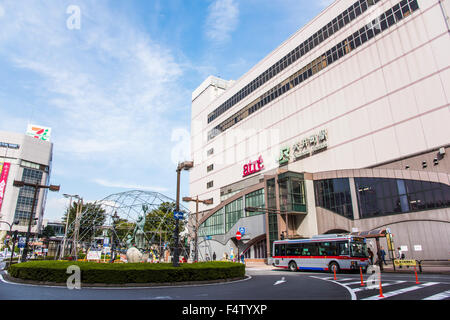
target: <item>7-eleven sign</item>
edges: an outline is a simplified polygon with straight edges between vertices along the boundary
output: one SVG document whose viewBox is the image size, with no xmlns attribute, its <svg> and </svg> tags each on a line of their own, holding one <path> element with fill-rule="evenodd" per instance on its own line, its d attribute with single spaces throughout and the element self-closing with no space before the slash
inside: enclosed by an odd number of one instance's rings
<svg viewBox="0 0 450 320">
<path fill-rule="evenodd" d="M 46 141 L 50 141 L 51 132 L 51 128 L 34 125 L 28 125 L 26 134 L 40 140 Z"/>
</svg>

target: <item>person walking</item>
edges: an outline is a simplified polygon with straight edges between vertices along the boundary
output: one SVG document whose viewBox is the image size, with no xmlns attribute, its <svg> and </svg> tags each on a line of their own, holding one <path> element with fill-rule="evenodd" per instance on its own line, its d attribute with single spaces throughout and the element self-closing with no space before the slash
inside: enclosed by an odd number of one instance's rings
<svg viewBox="0 0 450 320">
<path fill-rule="evenodd" d="M 385 259 L 386 253 L 383 247 L 382 246 L 380 250 L 381 262 L 384 263 L 386 266 L 387 264 Z"/>
<path fill-rule="evenodd" d="M 213 252 L 213 261 L 216 261 L 216 254 L 217 253 Z"/>
<path fill-rule="evenodd" d="M 368 248 L 369 258 L 370 264 L 373 265 L 373 258 L 374 254 L 370 248 Z"/>
</svg>

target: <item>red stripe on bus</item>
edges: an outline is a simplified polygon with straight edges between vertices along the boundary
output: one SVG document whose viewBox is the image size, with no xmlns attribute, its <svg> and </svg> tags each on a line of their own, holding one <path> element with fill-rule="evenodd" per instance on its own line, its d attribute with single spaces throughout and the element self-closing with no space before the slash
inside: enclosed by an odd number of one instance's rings
<svg viewBox="0 0 450 320">
<path fill-rule="evenodd" d="M 332 256 L 274 256 L 271 258 L 276 259 L 280 259 L 284 258 L 285 259 L 328 259 L 347 260 L 355 260 L 366 261 L 369 259 L 367 258 L 354 257 Z"/>
</svg>

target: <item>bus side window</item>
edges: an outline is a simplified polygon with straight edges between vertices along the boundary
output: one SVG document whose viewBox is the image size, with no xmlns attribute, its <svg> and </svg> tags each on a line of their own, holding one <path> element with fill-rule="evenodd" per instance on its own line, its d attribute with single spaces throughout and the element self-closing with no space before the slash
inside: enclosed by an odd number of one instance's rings
<svg viewBox="0 0 450 320">
<path fill-rule="evenodd" d="M 349 255 L 349 246 L 347 242 L 340 242 L 338 243 L 339 247 L 339 254 L 342 255 Z"/>
<path fill-rule="evenodd" d="M 280 256 L 285 256 L 286 254 L 286 248 L 285 244 L 281 244 L 283 245 L 280 245 Z"/>
</svg>

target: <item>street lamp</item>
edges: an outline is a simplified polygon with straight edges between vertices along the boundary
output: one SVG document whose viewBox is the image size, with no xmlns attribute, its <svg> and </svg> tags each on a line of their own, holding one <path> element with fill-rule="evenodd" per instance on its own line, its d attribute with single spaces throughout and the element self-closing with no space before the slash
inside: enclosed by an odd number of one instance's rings
<svg viewBox="0 0 450 320">
<path fill-rule="evenodd" d="M 15 231 L 15 235 L 13 237 L 12 230 L 13 225 L 17 225 L 21 222 L 18 219 L 11 223 L 4 221 L 0 221 L 0 223 L 4 223 L 8 225 L 9 227 L 9 233 L 13 242 L 12 242 L 13 244 L 11 252 L 10 262 L 10 266 L 12 265 L 12 261 L 15 247 L 15 243 L 17 235 L 17 231 Z"/>
<path fill-rule="evenodd" d="M 22 257 L 22 261 L 26 261 L 27 256 L 28 252 L 28 244 L 30 236 L 32 221 L 37 219 L 34 218 L 34 209 L 36 205 L 37 192 L 41 189 L 48 189 L 51 191 L 55 192 L 59 192 L 60 188 L 60 186 L 52 185 L 46 186 L 48 185 L 41 185 L 38 183 L 32 184 L 34 183 L 29 183 L 22 181 L 14 180 L 13 186 L 18 187 L 20 188 L 25 186 L 28 187 L 34 188 L 34 193 L 33 202 L 29 219 L 28 227 L 26 237 L 25 246 Z"/>
<path fill-rule="evenodd" d="M 64 194 L 62 195 L 66 198 L 70 198 L 69 207 L 67 214 L 66 221 L 65 233 L 63 243 L 62 249 L 60 252 L 60 261 L 64 256 L 66 243 L 68 226 L 69 219 L 71 206 L 72 206 L 72 198 L 80 199 L 79 195 L 74 195 Z"/>
<path fill-rule="evenodd" d="M 194 164 L 193 161 L 188 161 L 180 163 L 179 163 L 176 170 L 177 174 L 177 183 L 176 204 L 175 212 L 179 212 L 180 208 L 179 201 L 180 203 L 180 175 L 182 170 L 188 170 L 192 168 Z M 180 220 L 176 219 L 175 232 L 174 230 L 175 246 L 173 261 L 173 266 L 175 267 L 179 267 L 179 254 L 178 250 L 179 240 L 179 221 Z"/>
<path fill-rule="evenodd" d="M 207 204 L 208 205 L 213 204 L 213 200 L 212 199 L 204 200 L 199 200 L 197 195 L 197 197 L 195 198 L 187 197 L 183 197 L 183 201 L 186 202 L 196 202 L 196 215 L 195 233 L 195 246 L 194 261 L 197 262 L 198 260 L 198 219 L 199 203 Z"/>
</svg>

